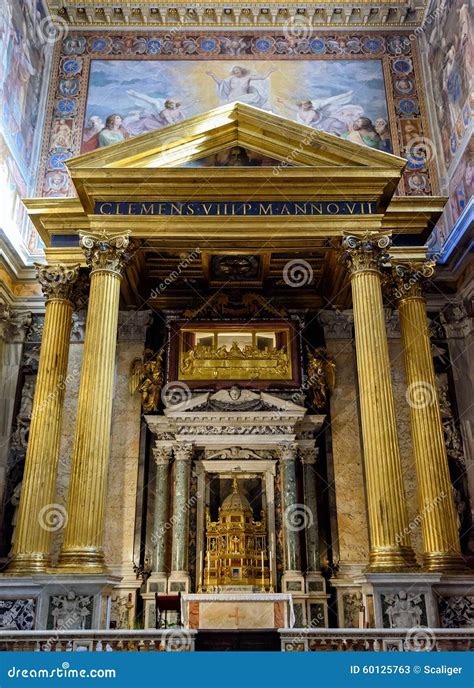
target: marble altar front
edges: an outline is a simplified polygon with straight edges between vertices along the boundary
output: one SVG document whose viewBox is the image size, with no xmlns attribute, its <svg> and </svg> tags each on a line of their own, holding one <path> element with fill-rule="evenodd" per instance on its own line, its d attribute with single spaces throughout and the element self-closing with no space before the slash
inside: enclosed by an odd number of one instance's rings
<svg viewBox="0 0 474 688">
<path fill-rule="evenodd" d="M 217 594 L 183 594 L 182 599 L 182 618 L 185 627 L 191 629 L 225 629 L 229 630 L 250 629 L 266 629 L 293 628 L 295 620 L 292 595 L 284 593 L 251 594 L 234 594 L 221 593 Z"/>
</svg>

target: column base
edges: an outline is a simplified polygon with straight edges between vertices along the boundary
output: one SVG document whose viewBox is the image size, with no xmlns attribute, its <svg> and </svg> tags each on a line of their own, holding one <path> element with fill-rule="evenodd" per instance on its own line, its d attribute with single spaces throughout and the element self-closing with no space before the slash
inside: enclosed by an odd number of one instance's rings
<svg viewBox="0 0 474 688">
<path fill-rule="evenodd" d="M 88 630 L 110 628 L 110 601 L 113 589 L 119 584 L 120 579 L 108 576 L 97 576 L 92 574 L 88 576 L 70 575 L 63 575 L 55 569 L 50 569 L 49 574 L 25 577 L 21 579 L 4 574 L 0 576 L 0 599 L 3 603 L 3 611 L 11 612 L 0 616 L 0 630 L 19 630 L 24 631 L 49 629 L 54 630 Z M 7 626 L 3 627 L 1 622 L 6 622 Z"/>
<path fill-rule="evenodd" d="M 172 571 L 169 577 L 168 584 L 168 593 L 190 593 L 191 583 L 189 574 L 185 571 Z"/>
<path fill-rule="evenodd" d="M 21 577 L 46 573 L 51 565 L 51 562 L 49 556 L 43 553 L 20 553 L 15 555 L 6 568 L 7 575 Z"/>
<path fill-rule="evenodd" d="M 65 572 L 70 573 L 101 574 L 108 574 L 109 572 L 106 566 L 103 550 L 96 548 L 81 548 L 75 549 L 68 549 L 61 552 L 58 563 L 57 568 Z"/>
<path fill-rule="evenodd" d="M 384 548 L 372 549 L 369 555 L 369 566 L 367 570 L 370 573 L 406 572 L 407 569 L 416 571 L 419 567 L 416 561 L 415 555 L 413 551 L 410 547 L 388 547 Z"/>
<path fill-rule="evenodd" d="M 423 569 L 429 572 L 451 574 L 461 574 L 472 573 L 460 553 L 446 552 L 429 552 L 423 554 Z"/>
</svg>

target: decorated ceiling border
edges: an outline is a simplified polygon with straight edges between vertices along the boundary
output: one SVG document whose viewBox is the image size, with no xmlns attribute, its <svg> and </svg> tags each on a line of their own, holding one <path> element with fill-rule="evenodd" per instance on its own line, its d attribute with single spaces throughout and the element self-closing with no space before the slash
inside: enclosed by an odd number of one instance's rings
<svg viewBox="0 0 474 688">
<path fill-rule="evenodd" d="M 62 197 L 73 196 L 74 192 L 65 168 L 65 162 L 80 153 L 91 62 L 93 59 L 168 60 L 233 60 L 237 57 L 241 60 L 347 60 L 382 59 L 393 152 L 408 158 L 408 165 L 398 189 L 400 195 L 433 195 L 439 192 L 435 167 L 429 154 L 431 138 L 421 79 L 422 72 L 416 41 L 408 32 L 399 34 L 377 32 L 361 33 L 341 32 L 298 38 L 279 32 L 262 34 L 257 31 L 236 33 L 220 32 L 205 35 L 201 32 L 155 32 L 147 34 L 143 32 L 77 32 L 69 33 L 56 48 L 52 66 L 52 73 L 44 131 L 42 161 L 38 176 L 37 196 Z M 68 147 L 54 146 L 54 130 L 61 119 L 73 120 L 72 135 Z M 402 81 L 409 82 L 412 89 L 408 92 L 401 92 L 400 85 Z"/>
</svg>

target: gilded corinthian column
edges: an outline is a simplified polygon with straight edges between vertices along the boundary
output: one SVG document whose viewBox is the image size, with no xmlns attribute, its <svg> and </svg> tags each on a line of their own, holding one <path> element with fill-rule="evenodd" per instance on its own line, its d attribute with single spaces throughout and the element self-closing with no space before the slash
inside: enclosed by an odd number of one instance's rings
<svg viewBox="0 0 474 688">
<path fill-rule="evenodd" d="M 79 266 L 69 267 L 62 265 L 38 266 L 38 278 L 46 298 L 46 305 L 38 372 L 35 390 L 22 488 L 12 559 L 7 572 L 16 575 L 26 575 L 45 571 L 50 563 L 50 544 L 51 532 L 63 526 L 67 517 L 61 506 L 54 503 L 59 452 L 60 435 L 67 370 L 73 307 L 71 299 L 73 290 L 79 271 Z"/>
<path fill-rule="evenodd" d="M 169 583 L 169 592 L 187 592 L 189 588 L 188 557 L 189 516 L 188 512 L 190 507 L 189 498 L 191 463 L 193 452 L 193 444 L 186 443 L 174 446 L 173 451 L 175 459 L 175 468 L 172 523 L 173 527 L 172 538 L 171 571 Z"/>
<path fill-rule="evenodd" d="M 402 338 L 404 349 L 407 389 L 407 400 L 409 404 L 418 489 L 418 498 L 424 546 L 423 564 L 426 569 L 435 572 L 451 572 L 464 569 L 465 565 L 461 556 L 456 516 L 434 371 L 428 328 L 426 305 L 422 292 L 424 279 L 434 274 L 434 265 L 430 262 L 405 265 L 396 265 L 393 270 L 393 295 L 398 303 Z"/>
<path fill-rule="evenodd" d="M 111 237 L 83 235 L 81 241 L 87 263 L 91 268 L 89 297 L 72 463 L 67 510 L 68 520 L 59 561 L 59 567 L 80 571 L 101 572 L 105 570 L 104 555 L 102 548 L 106 483 L 110 443 L 111 421 L 120 283 L 128 255 L 129 241 L 128 234 Z"/>
<path fill-rule="evenodd" d="M 390 244 L 389 237 L 363 238 L 348 236 L 342 242 L 343 252 L 341 258 L 350 272 L 352 291 L 361 421 L 370 534 L 370 570 L 374 572 L 395 571 L 415 566 L 414 554 L 410 545 L 407 512 L 402 477 L 401 461 L 396 423 L 390 364 L 383 308 L 381 280 L 381 266 L 389 257 L 383 252 Z"/>
</svg>

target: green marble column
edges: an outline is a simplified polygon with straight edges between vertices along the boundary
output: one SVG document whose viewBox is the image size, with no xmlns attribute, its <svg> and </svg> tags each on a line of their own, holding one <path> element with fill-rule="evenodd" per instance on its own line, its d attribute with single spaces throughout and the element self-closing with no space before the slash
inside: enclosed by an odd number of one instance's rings
<svg viewBox="0 0 474 688">
<path fill-rule="evenodd" d="M 166 572 L 166 549 L 168 534 L 168 528 L 165 526 L 169 523 L 168 516 L 169 472 L 169 465 L 172 455 L 172 451 L 171 447 L 155 447 L 152 451 L 156 466 L 155 487 L 155 499 L 152 540 L 153 548 L 153 560 L 152 562 L 153 572 L 162 574 Z"/>
<path fill-rule="evenodd" d="M 305 530 L 307 568 L 308 572 L 320 572 L 319 533 L 317 511 L 316 478 L 316 469 L 315 469 L 318 453 L 317 447 L 300 447 L 300 453 L 303 470 L 304 501 L 307 509 L 306 513 L 308 520 Z"/>
<path fill-rule="evenodd" d="M 285 572 L 300 572 L 301 566 L 300 539 L 299 533 L 305 526 L 303 522 L 305 514 L 304 505 L 298 503 L 296 485 L 296 461 L 298 450 L 297 443 L 288 443 L 280 445 L 281 470 L 282 509 L 283 521 L 283 528 L 285 548 Z"/>
<path fill-rule="evenodd" d="M 187 558 L 188 548 L 189 518 L 189 497 L 190 473 L 193 448 L 191 444 L 183 444 L 172 447 L 175 460 L 174 490 L 172 524 L 173 524 L 171 561 L 171 572 L 169 586 L 169 592 L 188 591 L 189 587 L 189 578 Z"/>
</svg>

